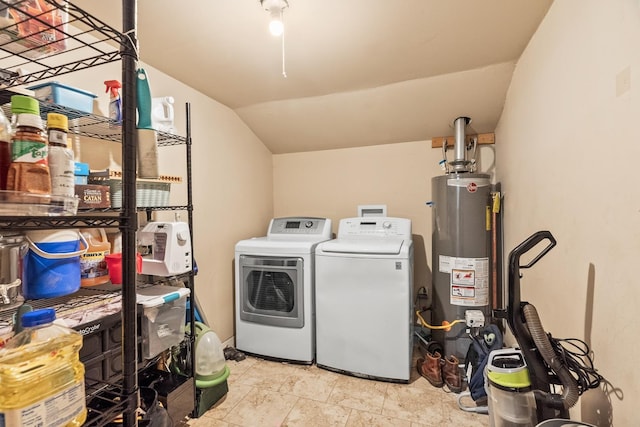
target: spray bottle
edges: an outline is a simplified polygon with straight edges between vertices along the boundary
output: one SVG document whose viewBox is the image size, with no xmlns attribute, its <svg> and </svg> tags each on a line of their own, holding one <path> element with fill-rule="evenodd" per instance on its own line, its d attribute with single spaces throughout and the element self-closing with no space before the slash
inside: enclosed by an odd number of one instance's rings
<svg viewBox="0 0 640 427">
<path fill-rule="evenodd" d="M 103 82 L 106 86 L 106 92 L 110 92 L 109 115 L 112 125 L 120 125 L 122 120 L 121 107 L 121 98 L 119 90 L 122 86 L 120 82 L 116 80 L 108 80 Z"/>
</svg>

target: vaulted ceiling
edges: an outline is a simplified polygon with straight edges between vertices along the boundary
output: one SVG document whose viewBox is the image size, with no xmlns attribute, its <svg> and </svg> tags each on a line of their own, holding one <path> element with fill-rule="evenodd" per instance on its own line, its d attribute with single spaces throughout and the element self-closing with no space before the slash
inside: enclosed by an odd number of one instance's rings
<svg viewBox="0 0 640 427">
<path fill-rule="evenodd" d="M 185 2 L 170 0 L 138 0 L 138 35 L 142 60 L 233 109 L 274 154 L 414 141 L 452 134 L 451 123 L 457 116 L 472 117 L 471 130 L 480 133 L 493 131 L 502 111 L 506 93 L 517 61 L 551 4 L 551 0 L 288 0 L 290 6 L 284 10 L 284 59 L 282 39 L 272 36 L 268 30 L 269 15 L 257 0 L 192 0 Z M 121 2 L 75 0 L 75 4 L 117 28 L 121 27 Z"/>
</svg>

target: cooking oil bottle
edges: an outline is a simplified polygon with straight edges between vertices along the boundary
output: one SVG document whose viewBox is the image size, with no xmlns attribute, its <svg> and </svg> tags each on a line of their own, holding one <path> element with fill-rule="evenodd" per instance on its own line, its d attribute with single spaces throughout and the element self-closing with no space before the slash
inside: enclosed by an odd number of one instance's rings
<svg viewBox="0 0 640 427">
<path fill-rule="evenodd" d="M 87 415 L 84 384 L 84 366 L 79 360 L 79 351 L 82 345 L 82 336 L 76 331 L 53 323 L 56 312 L 52 309 L 42 309 L 22 314 L 22 325 L 25 329 L 9 340 L 4 348 L 0 349 L 0 425 L 9 427 L 16 426 L 40 426 L 44 427 L 63 426 L 80 426 L 85 422 Z"/>
</svg>

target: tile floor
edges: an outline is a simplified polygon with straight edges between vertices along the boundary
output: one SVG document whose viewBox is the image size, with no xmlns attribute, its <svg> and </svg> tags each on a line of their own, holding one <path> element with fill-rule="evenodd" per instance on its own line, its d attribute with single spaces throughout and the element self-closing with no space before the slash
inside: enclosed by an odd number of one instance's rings
<svg viewBox="0 0 640 427">
<path fill-rule="evenodd" d="M 465 427 L 484 427 L 489 425 L 488 416 L 466 412 L 459 409 L 457 403 L 457 395 L 432 386 L 413 369 L 409 385 L 381 382 L 338 374 L 315 366 L 291 364 L 265 360 L 254 357 L 248 357 L 241 362 L 227 361 L 231 372 L 228 382 L 229 390 L 226 396 L 200 418 L 189 420 L 189 426 L 206 427 L 251 426 L 313 427 L 338 426 L 354 427 L 359 426 L 376 427 L 400 426 L 407 427 L 432 426 Z M 474 402 L 469 398 L 467 405 Z"/>
</svg>

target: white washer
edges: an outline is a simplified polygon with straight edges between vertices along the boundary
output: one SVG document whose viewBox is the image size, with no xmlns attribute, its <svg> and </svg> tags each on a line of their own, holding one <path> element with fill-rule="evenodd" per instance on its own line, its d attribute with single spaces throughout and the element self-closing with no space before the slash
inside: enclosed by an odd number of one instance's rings
<svg viewBox="0 0 640 427">
<path fill-rule="evenodd" d="M 413 249 L 411 231 L 411 221 L 407 219 L 386 217 L 358 217 L 341 219 L 337 239 L 320 244 L 316 250 L 316 364 L 321 367 L 352 375 L 397 382 L 408 382 L 410 377 L 412 352 L 412 313 Z"/>
<path fill-rule="evenodd" d="M 240 241 L 235 246 L 235 338 L 236 348 L 251 354 L 302 363 L 312 363 L 315 357 L 314 275 L 314 255 L 317 244 L 331 238 L 331 219 L 302 217 L 272 218 L 267 236 Z"/>
</svg>

